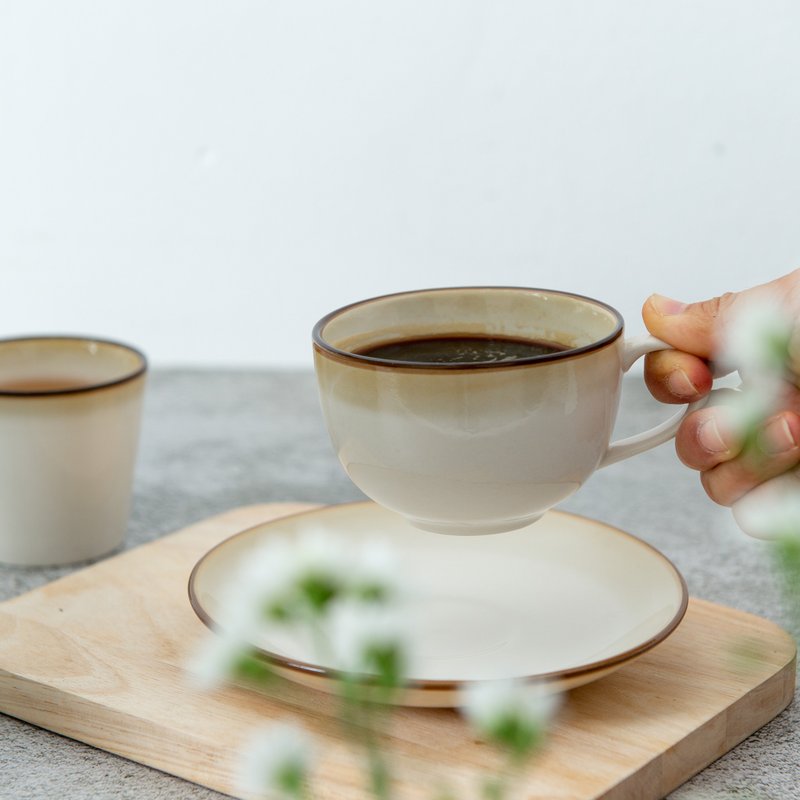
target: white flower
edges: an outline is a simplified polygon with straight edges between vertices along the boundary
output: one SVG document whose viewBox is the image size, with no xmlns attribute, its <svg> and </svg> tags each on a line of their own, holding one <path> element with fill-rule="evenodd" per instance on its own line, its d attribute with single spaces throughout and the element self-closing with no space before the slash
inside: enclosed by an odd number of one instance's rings
<svg viewBox="0 0 800 800">
<path fill-rule="evenodd" d="M 285 539 L 276 537 L 241 560 L 227 584 L 222 587 L 215 603 L 218 607 L 218 623 L 231 635 L 234 631 L 246 639 L 257 630 L 269 606 L 292 590 L 295 578 L 294 571 L 295 560 L 290 543 Z"/>
<path fill-rule="evenodd" d="M 193 681 L 199 688 L 213 689 L 234 677 L 241 660 L 250 653 L 264 623 L 264 610 L 290 590 L 294 578 L 292 567 L 294 559 L 288 541 L 276 537 L 239 564 L 233 579 L 223 587 L 217 599 L 219 630 L 206 637 L 191 659 L 187 667 Z"/>
<path fill-rule="evenodd" d="M 214 689 L 237 675 L 237 668 L 245 657 L 251 653 L 262 623 L 261 609 L 264 599 L 264 585 L 256 578 L 255 564 L 250 564 L 248 569 L 239 573 L 245 578 L 233 582 L 221 592 L 219 606 L 221 610 L 219 623 L 222 628 L 206 635 L 187 665 L 191 679 L 199 688 Z"/>
<path fill-rule="evenodd" d="M 794 471 L 771 479 L 751 490 L 733 506 L 733 513 L 738 525 L 748 534 L 759 539 L 775 540 L 788 536 L 800 537 L 800 479 Z"/>
<path fill-rule="evenodd" d="M 399 567 L 399 561 L 396 552 L 385 541 L 367 541 L 362 546 L 353 561 L 349 578 L 351 590 L 359 597 L 377 602 L 393 602 L 406 600 L 410 594 L 410 588 L 405 575 Z"/>
<path fill-rule="evenodd" d="M 560 695 L 548 690 L 546 686 L 517 679 L 483 681 L 470 684 L 463 693 L 463 708 L 468 719 L 479 728 L 491 727 L 498 719 L 515 713 L 536 724 L 546 724 L 554 715 L 560 705 Z"/>
<path fill-rule="evenodd" d="M 726 326 L 717 359 L 727 370 L 737 369 L 745 376 L 760 379 L 767 375 L 782 376 L 787 366 L 787 352 L 794 335 L 794 321 L 779 296 L 764 291 L 749 300 L 740 298 Z"/>
<path fill-rule="evenodd" d="M 249 647 L 240 636 L 226 633 L 216 633 L 218 634 L 205 636 L 200 647 L 190 660 L 187 669 L 192 682 L 198 689 L 209 690 L 219 687 L 235 675 L 237 664 Z"/>
<path fill-rule="evenodd" d="M 329 594 L 332 598 L 340 591 L 347 577 L 346 547 L 334 537 L 322 532 L 311 531 L 291 540 L 281 537 L 271 538 L 242 564 L 225 597 L 225 605 L 233 616 L 251 617 L 255 612 L 257 621 L 297 621 L 297 615 L 321 612 Z"/>
<path fill-rule="evenodd" d="M 303 532 L 298 538 L 295 545 L 295 575 L 300 576 L 311 573 L 328 575 L 338 583 L 342 583 L 346 580 L 349 570 L 348 557 L 348 550 L 352 548 L 343 537 L 334 536 L 322 529 Z"/>
<path fill-rule="evenodd" d="M 719 402 L 723 415 L 725 426 L 738 437 L 743 439 L 751 432 L 759 428 L 770 417 L 778 411 L 780 400 L 783 394 L 783 383 L 765 380 L 756 385 L 744 385 L 737 390 L 729 390 L 720 395 Z"/>
<path fill-rule="evenodd" d="M 271 537 L 260 547 L 243 559 L 231 587 L 232 592 L 240 596 L 243 601 L 249 596 L 262 597 L 281 595 L 290 588 L 295 578 L 296 565 L 295 545 L 285 537 Z"/>
<path fill-rule="evenodd" d="M 411 643 L 409 618 L 402 607 L 381 605 L 348 598 L 333 605 L 327 629 L 333 654 L 338 668 L 345 672 L 358 673 L 381 674 L 383 667 L 394 668 L 399 672 L 395 677 L 399 681 L 405 678 L 410 657 Z M 388 664 L 377 663 L 377 659 L 382 656 L 392 659 Z"/>
<path fill-rule="evenodd" d="M 391 610 L 406 593 L 395 556 L 385 544 L 369 542 L 358 548 L 344 538 L 331 536 L 322 531 L 309 531 L 294 538 L 272 537 L 241 562 L 233 578 L 217 597 L 219 631 L 204 644 L 188 667 L 197 684 L 205 688 L 213 688 L 234 676 L 270 627 L 277 625 L 316 625 L 325 622 L 332 607 L 337 607 L 330 626 L 331 648 L 343 670 L 374 673 L 386 678 L 390 671 L 396 681 L 402 680 L 407 663 L 408 629 L 397 609 Z"/>
<path fill-rule="evenodd" d="M 746 437 L 758 429 L 764 421 L 778 411 L 787 388 L 786 377 L 792 366 L 792 342 L 798 335 L 793 320 L 780 296 L 762 289 L 753 299 L 740 298 L 734 307 L 734 313 L 726 326 L 717 359 L 726 370 L 738 369 L 743 380 L 741 391 L 729 393 L 724 403 L 729 427 L 741 437 Z"/>
<path fill-rule="evenodd" d="M 280 798 L 301 796 L 303 784 L 307 781 L 313 756 L 312 742 L 306 730 L 294 725 L 279 724 L 258 733 L 243 754 L 238 775 L 239 788 L 243 793 Z"/>
<path fill-rule="evenodd" d="M 497 744 L 508 748 L 517 756 L 525 755 L 538 744 L 547 726 L 560 704 L 560 696 L 541 684 L 533 684 L 520 680 L 503 680 L 472 683 L 462 693 L 462 711 L 478 732 Z"/>
</svg>

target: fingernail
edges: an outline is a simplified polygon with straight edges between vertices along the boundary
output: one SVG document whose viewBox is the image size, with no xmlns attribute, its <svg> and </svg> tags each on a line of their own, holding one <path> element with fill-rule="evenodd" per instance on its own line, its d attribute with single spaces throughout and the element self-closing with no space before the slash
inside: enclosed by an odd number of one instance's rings
<svg viewBox="0 0 800 800">
<path fill-rule="evenodd" d="M 715 417 L 711 416 L 699 426 L 697 434 L 698 441 L 705 450 L 710 453 L 723 453 L 729 451 L 729 446 L 724 440 L 721 434 Z"/>
<path fill-rule="evenodd" d="M 683 369 L 677 368 L 668 375 L 666 382 L 667 387 L 670 393 L 677 397 L 693 397 L 698 394 L 698 390 Z"/>
<path fill-rule="evenodd" d="M 787 452 L 797 447 L 797 442 L 786 419 L 782 417 L 780 417 L 771 421 L 764 429 L 761 434 L 759 443 L 766 454 L 772 455 Z"/>
<path fill-rule="evenodd" d="M 678 301 L 658 294 L 653 294 L 650 299 L 652 304 L 661 315 L 668 316 L 679 314 L 687 308 L 687 304 Z"/>
</svg>

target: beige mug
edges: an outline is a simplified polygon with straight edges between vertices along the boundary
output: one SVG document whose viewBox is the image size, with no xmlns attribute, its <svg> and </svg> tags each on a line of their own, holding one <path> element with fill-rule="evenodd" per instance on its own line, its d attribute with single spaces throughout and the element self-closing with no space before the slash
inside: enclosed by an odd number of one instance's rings
<svg viewBox="0 0 800 800">
<path fill-rule="evenodd" d="M 76 562 L 106 554 L 120 545 L 127 529 L 147 363 L 144 355 L 128 345 L 99 339 L 61 336 L 39 336 L 0 340 L 0 561 L 20 565 L 55 565 Z"/>
<path fill-rule="evenodd" d="M 314 358 L 323 413 L 339 459 L 355 485 L 376 502 L 403 515 L 416 527 L 441 533 L 464 534 L 496 533 L 525 527 L 574 493 L 596 469 L 645 451 L 673 437 L 686 409 L 651 430 L 610 444 L 619 403 L 623 375 L 640 356 L 669 346 L 649 335 L 625 339 L 622 315 L 602 301 L 558 291 L 510 287 L 470 287 L 421 290 L 373 298 L 341 308 L 323 317 L 313 329 Z M 484 337 L 553 342 L 563 350 L 506 362 L 440 363 L 405 361 L 369 355 L 370 350 L 387 343 L 455 336 Z"/>
</svg>

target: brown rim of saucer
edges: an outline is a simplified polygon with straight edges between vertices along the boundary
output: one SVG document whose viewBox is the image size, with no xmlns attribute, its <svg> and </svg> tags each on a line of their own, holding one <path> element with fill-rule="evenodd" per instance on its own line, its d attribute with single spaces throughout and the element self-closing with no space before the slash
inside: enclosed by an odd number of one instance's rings
<svg viewBox="0 0 800 800">
<path fill-rule="evenodd" d="M 624 321 L 620 313 L 610 305 L 590 297 L 564 291 L 530 287 L 493 285 L 495 286 L 482 286 L 439 287 L 393 293 L 369 298 L 346 305 L 328 313 L 317 322 L 312 331 L 313 346 L 315 350 L 335 360 L 355 366 L 412 370 L 455 371 L 497 369 L 510 369 L 522 366 L 567 360 L 601 349 L 621 336 L 624 328 Z M 616 326 L 611 333 L 591 344 L 552 353 L 516 359 L 510 362 L 417 362 L 375 357 L 350 352 L 334 346 L 324 340 L 322 333 L 327 324 L 340 315 L 353 309 L 366 304 L 398 297 L 451 291 L 518 291 L 554 295 L 583 301 L 596 306 L 610 313 L 616 320 Z"/>
<path fill-rule="evenodd" d="M 53 342 L 81 343 L 112 347 L 121 349 L 133 355 L 138 359 L 139 363 L 136 367 L 123 373 L 120 377 L 106 381 L 96 382 L 66 388 L 34 390 L 13 390 L 3 389 L 0 383 L 0 398 L 49 397 L 82 394 L 110 388 L 132 381 L 140 377 L 147 371 L 148 365 L 147 359 L 143 352 L 128 344 L 119 341 L 91 336 L 48 334 L 17 337 L 0 338 L 0 350 L 5 345 L 11 345 L 20 343 Z"/>
<path fill-rule="evenodd" d="M 679 583 L 681 592 L 681 602 L 675 615 L 658 633 L 636 646 L 614 656 L 579 666 L 551 672 L 518 677 L 524 681 L 534 683 L 547 683 L 570 678 L 618 666 L 646 652 L 667 638 L 681 622 L 688 608 L 689 593 L 685 579 L 672 561 L 655 547 L 633 535 L 614 526 L 587 517 L 558 509 L 555 513 L 599 525 L 627 538 L 654 553 L 671 568 Z M 234 539 L 251 534 L 262 528 L 293 518 L 321 513 L 331 510 L 357 506 L 374 506 L 373 501 L 366 500 L 330 505 L 323 505 L 303 511 L 288 514 L 250 527 L 227 538 L 210 549 L 200 558 L 191 571 L 187 587 L 190 604 L 193 610 L 202 623 L 215 633 L 223 631 L 223 627 L 219 625 L 203 607 L 195 591 L 195 584 L 202 565 L 216 551 Z M 335 680 L 343 676 L 338 670 L 282 656 L 254 645 L 252 650 L 268 663 L 276 667 L 293 672 Z M 408 680 L 401 688 L 418 691 L 455 691 L 472 684 L 486 682 L 482 680 L 459 681 L 428 679 Z M 364 674 L 355 676 L 359 681 L 368 685 L 374 682 L 374 676 Z"/>
</svg>

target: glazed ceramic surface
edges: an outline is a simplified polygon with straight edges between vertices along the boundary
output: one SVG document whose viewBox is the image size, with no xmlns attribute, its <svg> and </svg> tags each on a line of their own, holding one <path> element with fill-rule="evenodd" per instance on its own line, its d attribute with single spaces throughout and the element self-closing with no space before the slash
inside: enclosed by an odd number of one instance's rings
<svg viewBox="0 0 800 800">
<path fill-rule="evenodd" d="M 0 341 L 0 561 L 25 565 L 52 565 L 80 561 L 107 553 L 122 543 L 128 520 L 146 366 L 145 356 L 130 347 L 113 342 L 69 337 L 39 337 Z"/>
<path fill-rule="evenodd" d="M 622 374 L 640 354 L 666 346 L 654 339 L 624 342 L 622 318 L 615 310 L 598 301 L 554 291 L 493 287 L 415 291 L 357 303 L 326 316 L 314 329 L 314 355 L 323 412 L 337 453 L 349 477 L 369 498 L 403 515 L 419 527 L 444 533 L 491 533 L 523 527 L 577 490 L 598 466 L 654 446 L 670 436 L 677 425 L 637 437 L 637 448 L 608 448 L 619 403 Z M 450 364 L 418 364 L 380 359 L 358 354 L 367 348 L 398 340 L 447 335 L 523 338 L 558 342 L 568 350 L 506 363 Z"/>
<path fill-rule="evenodd" d="M 192 571 L 189 589 L 192 606 L 203 621 L 212 628 L 224 629 L 233 625 L 225 589 L 240 567 L 273 536 L 295 538 L 315 530 L 341 537 L 343 548 L 377 540 L 386 542 L 396 554 L 399 568 L 410 583 L 411 682 L 400 703 L 422 706 L 453 706 L 459 704 L 459 692 L 465 683 L 517 677 L 561 691 L 602 677 L 659 643 L 675 629 L 685 612 L 688 598 L 684 581 L 674 566 L 654 548 L 626 533 L 590 519 L 553 511 L 525 529 L 489 537 L 445 537 L 418 529 L 398 515 L 368 502 L 330 507 L 276 520 L 236 535 L 207 553 Z M 287 678 L 326 691 L 335 691 L 335 664 L 321 660 L 302 633 L 275 626 L 251 643 Z"/>
</svg>

